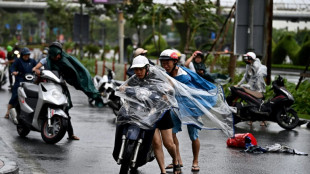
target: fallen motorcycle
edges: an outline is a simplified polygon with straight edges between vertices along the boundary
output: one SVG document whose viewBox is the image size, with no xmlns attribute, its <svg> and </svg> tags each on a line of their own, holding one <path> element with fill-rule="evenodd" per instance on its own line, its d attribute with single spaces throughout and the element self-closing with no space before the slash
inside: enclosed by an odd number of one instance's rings
<svg viewBox="0 0 310 174">
<path fill-rule="evenodd" d="M 102 76 L 96 75 L 93 79 L 94 86 L 96 87 L 96 88 L 100 93 L 104 104 L 107 105 L 112 108 L 115 115 L 117 115 L 119 110 L 122 105 L 122 99 L 119 97 L 115 95 L 115 92 L 119 86 L 123 83 L 122 81 L 118 81 L 114 79 L 115 75 L 115 73 L 110 69 L 106 67 L 108 74 L 101 77 Z M 89 98 L 89 102 L 92 106 L 93 104 L 93 100 Z"/>
<path fill-rule="evenodd" d="M 230 87 L 231 95 L 227 97 L 227 102 L 229 105 L 237 108 L 237 113 L 234 114 L 234 124 L 244 121 L 271 121 L 276 122 L 283 128 L 289 130 L 293 129 L 297 126 L 299 122 L 299 118 L 296 111 L 291 107 L 294 103 L 294 99 L 292 94 L 286 89 L 284 85 L 284 81 L 282 77 L 278 76 L 276 80 L 272 82 L 272 88 L 274 92 L 274 96 L 270 99 L 264 102 L 264 97 L 259 98 L 254 96 L 247 92 L 248 90 L 244 88 L 240 87 L 233 87 L 235 86 Z"/>
</svg>

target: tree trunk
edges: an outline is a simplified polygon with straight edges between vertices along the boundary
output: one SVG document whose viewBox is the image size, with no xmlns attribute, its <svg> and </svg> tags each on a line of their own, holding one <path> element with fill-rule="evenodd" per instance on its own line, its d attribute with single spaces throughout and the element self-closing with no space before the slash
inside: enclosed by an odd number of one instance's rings
<svg viewBox="0 0 310 174">
<path fill-rule="evenodd" d="M 157 53 L 158 51 L 159 53 L 159 50 L 156 43 L 155 30 L 155 18 L 153 15 L 152 20 L 152 32 L 154 45 Z"/>
<path fill-rule="evenodd" d="M 184 51 L 185 53 L 189 51 L 189 47 L 190 43 L 189 44 L 190 40 L 190 35 L 191 29 L 189 25 L 187 23 L 187 30 L 186 37 L 186 41 Z"/>
</svg>

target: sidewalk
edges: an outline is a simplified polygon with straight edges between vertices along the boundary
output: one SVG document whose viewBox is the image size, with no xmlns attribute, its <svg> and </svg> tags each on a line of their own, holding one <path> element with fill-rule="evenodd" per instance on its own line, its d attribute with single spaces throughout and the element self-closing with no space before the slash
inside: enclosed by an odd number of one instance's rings
<svg viewBox="0 0 310 174">
<path fill-rule="evenodd" d="M 19 172 L 19 168 L 16 162 L 10 160 L 6 157 L 4 156 L 0 156 L 0 174 L 18 174 Z"/>
</svg>

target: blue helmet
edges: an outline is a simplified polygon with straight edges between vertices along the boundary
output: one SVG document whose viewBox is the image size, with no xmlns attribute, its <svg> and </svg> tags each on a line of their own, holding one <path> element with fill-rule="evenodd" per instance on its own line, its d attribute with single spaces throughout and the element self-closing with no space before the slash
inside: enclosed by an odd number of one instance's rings
<svg viewBox="0 0 310 174">
<path fill-rule="evenodd" d="M 25 47 L 21 50 L 21 54 L 24 55 L 30 55 L 31 54 L 29 49 L 26 47 Z"/>
</svg>

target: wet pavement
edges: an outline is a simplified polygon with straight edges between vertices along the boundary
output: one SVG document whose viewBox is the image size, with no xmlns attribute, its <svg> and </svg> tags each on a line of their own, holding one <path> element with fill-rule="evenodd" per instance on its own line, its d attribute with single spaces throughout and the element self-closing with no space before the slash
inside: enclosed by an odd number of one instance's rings
<svg viewBox="0 0 310 174">
<path fill-rule="evenodd" d="M 58 143 L 54 145 L 45 144 L 39 132 L 32 132 L 25 138 L 20 138 L 13 123 L 3 117 L 6 110 L 6 105 L 11 95 L 5 86 L 0 92 L 0 107 L 1 111 L 0 124 L 0 160 L 6 158 L 17 163 L 20 174 L 33 174 L 50 173 L 83 174 L 87 173 L 102 174 L 117 174 L 120 168 L 113 159 L 112 154 L 114 144 L 115 122 L 115 117 L 111 109 L 107 107 L 101 108 L 89 107 L 86 96 L 82 93 L 71 88 L 70 89 L 74 106 L 70 111 L 75 134 L 82 140 L 74 141 L 67 140 L 67 135 Z M 289 174 L 295 173 L 300 174 L 307 174 L 310 170 L 310 160 L 309 156 L 303 156 L 279 153 L 255 154 L 250 154 L 239 152 L 243 149 L 230 148 L 226 147 L 226 143 L 227 137 L 221 131 L 200 131 L 200 138 L 201 146 L 199 160 L 200 172 L 191 172 L 192 153 L 191 150 L 191 142 L 188 137 L 186 127 L 183 127 L 184 131 L 178 134 L 181 154 L 184 166 L 181 173 L 188 174 L 192 173 L 211 174 L 237 174 L 241 173 L 264 174 L 276 173 Z M 310 154 L 310 129 L 298 127 L 292 131 L 288 131 L 283 129 L 275 123 L 269 122 L 267 127 L 260 126 L 258 122 L 254 122 L 251 127 L 245 123 L 239 123 L 236 127 L 236 133 L 252 133 L 256 138 L 259 146 L 271 145 L 275 143 L 284 144 L 303 152 Z M 152 174 L 161 173 L 155 160 L 138 169 L 140 174 Z M 165 150 L 165 156 L 166 164 L 170 163 L 171 159 Z"/>
</svg>

